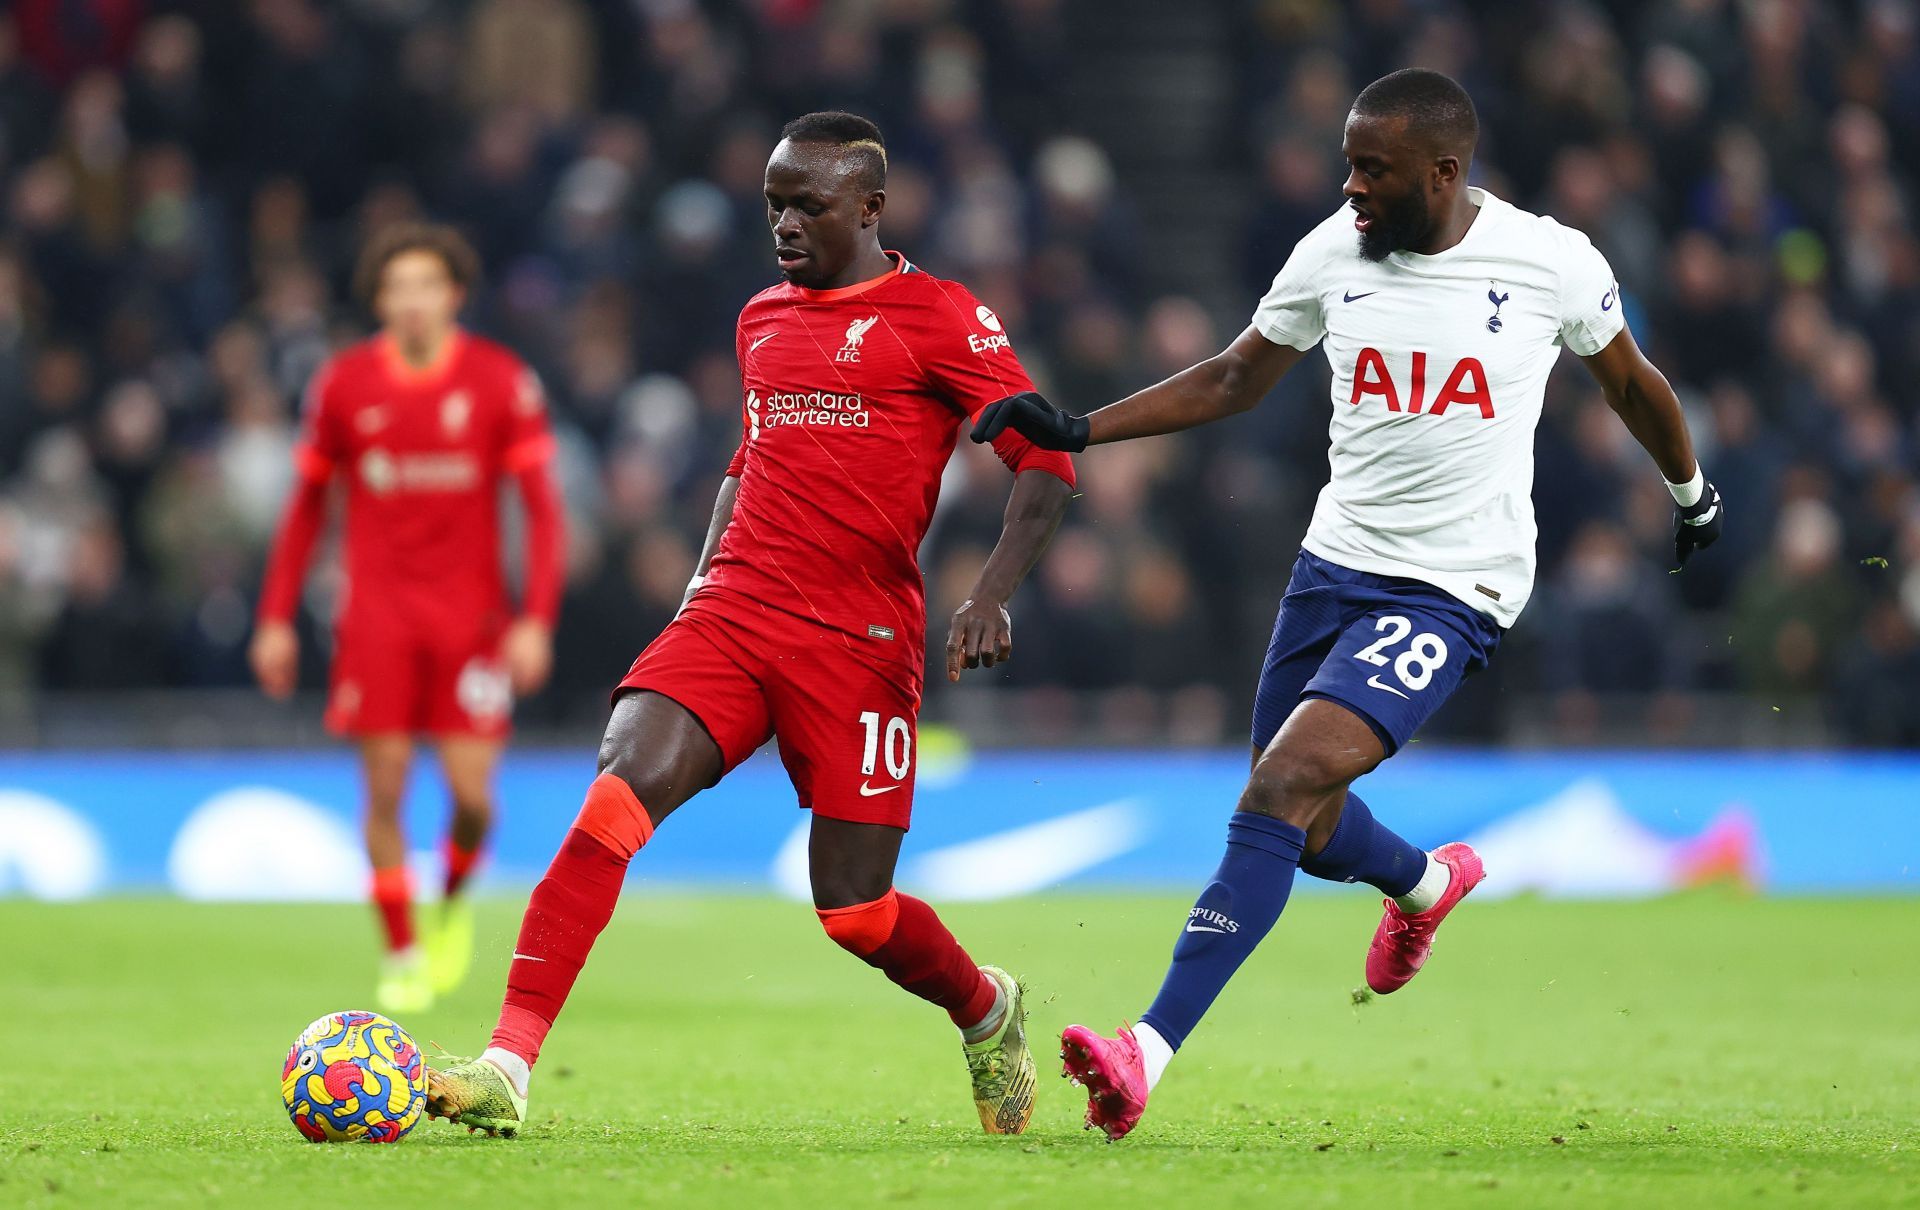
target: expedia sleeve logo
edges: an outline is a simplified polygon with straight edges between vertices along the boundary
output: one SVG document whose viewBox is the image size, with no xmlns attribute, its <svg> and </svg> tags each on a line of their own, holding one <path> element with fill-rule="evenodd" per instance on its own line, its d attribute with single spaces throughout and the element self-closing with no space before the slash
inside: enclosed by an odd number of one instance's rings
<svg viewBox="0 0 1920 1210">
<path fill-rule="evenodd" d="M 968 346 L 974 353 L 983 355 L 987 353 L 1010 348 L 1010 339 L 1005 333 L 1001 322 L 993 311 L 984 305 L 976 307 L 976 321 L 991 334 L 983 336 L 977 333 L 968 333 Z"/>
</svg>

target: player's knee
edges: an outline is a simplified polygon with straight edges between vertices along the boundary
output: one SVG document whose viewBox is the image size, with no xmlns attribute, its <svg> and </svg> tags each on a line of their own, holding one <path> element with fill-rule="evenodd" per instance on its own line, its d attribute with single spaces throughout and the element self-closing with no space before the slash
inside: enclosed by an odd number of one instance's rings
<svg viewBox="0 0 1920 1210">
<path fill-rule="evenodd" d="M 364 761 L 363 768 L 366 796 L 369 809 L 377 813 L 390 813 L 399 811 L 409 773 L 409 763 L 403 758 L 382 756 L 370 757 Z"/>
<path fill-rule="evenodd" d="M 1271 752 L 1257 764 L 1242 795 L 1238 809 L 1277 818 L 1304 828 L 1311 824 L 1325 802 L 1343 790 L 1350 779 L 1344 765 L 1309 751 L 1296 753 Z"/>
<path fill-rule="evenodd" d="M 494 813 L 492 798 L 485 790 L 464 790 L 456 789 L 451 796 L 452 809 L 457 821 L 474 824 L 486 824 L 491 822 Z"/>
<path fill-rule="evenodd" d="M 628 694 L 617 703 L 597 756 L 598 773 L 617 776 L 645 806 L 655 824 L 711 782 L 718 771 L 704 766 L 700 753 L 669 734 L 664 738 L 657 727 L 650 727 L 639 713 L 644 695 Z"/>
<path fill-rule="evenodd" d="M 1277 780 L 1264 776 L 1257 767 L 1249 780 L 1236 806 L 1236 811 L 1253 813 L 1274 817 L 1278 817 L 1285 800 Z"/>
<path fill-rule="evenodd" d="M 815 908 L 823 929 L 834 942 L 859 957 L 867 959 L 882 947 L 892 935 L 898 918 L 899 908 L 897 893 L 890 887 L 885 894 L 873 900 L 846 907 Z"/>
<path fill-rule="evenodd" d="M 599 750 L 596 769 L 600 775 L 611 775 L 623 782 L 640 803 L 653 805 L 663 804 L 672 791 L 670 780 L 659 761 L 651 757 L 635 728 L 621 726 L 618 712 L 614 722 L 610 723 Z"/>
<path fill-rule="evenodd" d="M 602 774 L 610 772 L 625 779 L 635 766 L 635 746 L 631 738 L 625 732 L 610 725 L 601 742 L 596 758 L 596 772 Z"/>
<path fill-rule="evenodd" d="M 404 779 L 378 777 L 370 774 L 367 779 L 365 799 L 366 810 L 371 817 L 381 820 L 396 819 L 400 815 L 404 794 Z"/>
</svg>

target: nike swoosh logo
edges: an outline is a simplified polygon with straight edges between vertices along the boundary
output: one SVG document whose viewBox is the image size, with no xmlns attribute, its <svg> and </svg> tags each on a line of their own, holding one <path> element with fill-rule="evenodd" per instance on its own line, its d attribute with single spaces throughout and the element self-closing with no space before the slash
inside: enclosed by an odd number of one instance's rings
<svg viewBox="0 0 1920 1210">
<path fill-rule="evenodd" d="M 544 963 L 546 959 L 524 954 L 517 951 L 512 953 L 512 960 L 524 960 Z"/>
<path fill-rule="evenodd" d="M 1227 930 L 1205 926 L 1198 926 L 1191 923 L 1188 923 L 1183 931 L 1190 933 L 1195 932 L 1225 934 Z"/>
<path fill-rule="evenodd" d="M 901 789 L 901 784 L 875 788 L 863 782 L 858 793 L 863 797 L 872 797 Z"/>
<path fill-rule="evenodd" d="M 778 332 L 774 332 L 762 337 L 750 344 L 748 352 L 752 352 L 763 344 L 777 336 Z"/>
<path fill-rule="evenodd" d="M 1344 293 L 1343 298 L 1343 302 L 1350 303 L 1369 297 L 1379 292 L 1377 291 L 1371 291 L 1359 294 Z"/>
<path fill-rule="evenodd" d="M 1368 686 L 1388 692 L 1407 700 L 1411 700 L 1408 694 L 1382 682 L 1377 673 L 1366 682 Z"/>
</svg>

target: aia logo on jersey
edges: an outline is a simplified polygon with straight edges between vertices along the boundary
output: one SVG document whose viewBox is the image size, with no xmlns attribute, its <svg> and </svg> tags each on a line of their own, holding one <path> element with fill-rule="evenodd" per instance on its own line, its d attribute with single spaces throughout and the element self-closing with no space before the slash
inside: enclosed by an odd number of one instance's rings
<svg viewBox="0 0 1920 1210">
<path fill-rule="evenodd" d="M 458 438 L 464 434 L 472 415 L 472 400 L 470 394 L 463 389 L 450 394 L 443 399 L 440 409 L 440 419 L 443 431 L 450 438 Z"/>
<path fill-rule="evenodd" d="M 993 335 L 983 336 L 972 333 L 967 334 L 969 347 L 974 353 L 982 355 L 997 350 L 1010 348 L 1010 338 L 1004 333 L 1002 324 L 995 313 L 983 304 L 976 308 L 976 320 Z"/>
<path fill-rule="evenodd" d="M 1377 395 L 1384 399 L 1388 412 L 1421 414 L 1425 406 L 1428 363 L 1428 355 L 1420 350 L 1412 352 L 1406 404 L 1403 408 L 1402 394 L 1381 352 L 1365 346 L 1358 355 L 1352 377 L 1353 385 L 1349 404 L 1358 405 L 1364 396 Z M 1440 416 L 1452 405 L 1461 404 L 1478 408 L 1483 419 L 1496 417 L 1485 368 L 1477 358 L 1467 357 L 1456 362 L 1425 415 Z"/>
<path fill-rule="evenodd" d="M 873 315 L 861 320 L 855 320 L 848 325 L 845 334 L 845 343 L 836 356 L 836 361 L 843 363 L 859 363 L 861 350 L 866 334 L 878 322 L 878 315 Z"/>
</svg>

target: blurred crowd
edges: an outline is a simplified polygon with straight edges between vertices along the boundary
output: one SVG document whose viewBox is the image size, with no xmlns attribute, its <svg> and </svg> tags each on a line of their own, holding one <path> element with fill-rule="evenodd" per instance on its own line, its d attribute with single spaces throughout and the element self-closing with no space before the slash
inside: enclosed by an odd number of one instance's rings
<svg viewBox="0 0 1920 1210">
<path fill-rule="evenodd" d="M 1228 223 L 1196 197 L 1190 221 L 1213 226 L 1245 273 L 1208 296 L 1154 295 L 1137 255 L 1152 242 L 1111 152 L 1069 125 L 1083 27 L 1102 11 L 1078 0 L 251 0 L 15 0 L 0 38 L 0 692 L 238 686 L 264 552 L 292 474 L 289 454 L 303 384 L 330 349 L 367 331 L 345 288 L 354 252 L 369 231 L 403 217 L 445 218 L 470 233 L 488 267 L 469 319 L 538 367 L 554 404 L 572 539 L 555 683 L 530 712 L 562 719 L 594 701 L 676 608 L 740 421 L 731 327 L 741 302 L 775 277 L 758 188 L 778 123 L 809 108 L 851 107 L 880 121 L 893 154 L 885 242 L 994 305 L 1043 389 L 1082 411 L 1185 367 L 1230 339 L 1297 238 L 1339 204 L 1341 122 L 1356 89 L 1398 65 L 1434 66 L 1462 80 L 1482 111 L 1476 184 L 1587 231 L 1616 268 L 1636 335 L 1682 392 L 1705 466 L 1728 502 L 1727 537 L 1680 576 L 1667 575 L 1671 498 L 1572 359 L 1554 380 L 1539 444 L 1540 589 L 1495 669 L 1441 724 L 1457 733 L 1498 735 L 1501 695 L 1545 706 L 1556 732 L 1578 739 L 1626 701 L 1655 725 L 1683 730 L 1710 690 L 1818 708 L 1833 729 L 1861 744 L 1920 744 L 1920 250 L 1913 209 L 1920 158 L 1920 11 L 1908 0 L 1467 5 L 1396 0 L 1260 0 L 1232 5 L 1233 117 L 1215 155 L 1244 185 Z M 1016 664 L 1034 724 L 1213 737 L 1237 734 L 1292 553 L 1325 472 L 1326 372 L 1316 357 L 1256 412 L 1204 432 L 1094 451 L 1082 460 L 1083 496 L 1016 607 Z M 935 619 L 958 603 L 996 533 L 1008 480 L 992 457 L 963 450 L 924 558 Z M 311 577 L 307 683 L 320 680 L 332 575 Z"/>
</svg>

